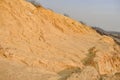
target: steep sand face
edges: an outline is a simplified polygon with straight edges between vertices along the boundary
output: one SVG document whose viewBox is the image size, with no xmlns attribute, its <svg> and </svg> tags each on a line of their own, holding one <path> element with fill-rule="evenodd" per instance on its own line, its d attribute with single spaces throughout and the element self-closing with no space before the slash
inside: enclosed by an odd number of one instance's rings
<svg viewBox="0 0 120 80">
<path fill-rule="evenodd" d="M 93 76 L 96 72 L 97 74 L 95 80 L 98 80 L 100 75 L 113 75 L 120 72 L 120 46 L 115 43 L 113 39 L 107 36 L 103 36 L 99 35 L 96 31 L 89 27 L 90 26 L 83 25 L 69 18 L 53 12 L 42 7 L 36 7 L 29 3 L 23 0 L 0 0 L 0 66 L 0 80 L 76 80 L 76 78 L 74 78 L 74 74 L 77 75 L 75 74 L 82 76 L 84 75 L 88 75 L 88 78 L 86 76 L 85 80 L 91 77 L 91 80 L 92 80 L 91 76 L 85 72 L 89 71 L 89 72 L 93 70 Z M 80 70 L 79 74 L 76 73 Z M 90 66 L 92 67 L 87 67 Z"/>
</svg>

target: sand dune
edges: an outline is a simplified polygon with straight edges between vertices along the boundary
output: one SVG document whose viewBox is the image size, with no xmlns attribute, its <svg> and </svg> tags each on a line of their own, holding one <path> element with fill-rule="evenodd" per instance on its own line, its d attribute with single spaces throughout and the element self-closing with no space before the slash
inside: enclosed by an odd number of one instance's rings
<svg viewBox="0 0 120 80">
<path fill-rule="evenodd" d="M 120 79 L 119 75 L 120 69 L 120 46 L 111 38 L 107 36 L 103 35 L 101 35 L 95 31 L 95 30 L 90 27 L 86 25 L 84 25 L 74 20 L 64 16 L 56 13 L 50 10 L 43 8 L 42 6 L 36 7 L 30 3 L 23 0 L 0 0 L 0 80 L 82 80 L 99 80 L 105 78 L 105 80 L 115 80 Z M 83 76 L 85 77 L 87 78 L 83 78 Z"/>
</svg>

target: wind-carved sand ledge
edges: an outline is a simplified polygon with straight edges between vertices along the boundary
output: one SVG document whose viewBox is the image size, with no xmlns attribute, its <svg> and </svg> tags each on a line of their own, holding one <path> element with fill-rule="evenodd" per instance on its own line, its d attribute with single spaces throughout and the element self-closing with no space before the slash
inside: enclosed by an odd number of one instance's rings
<svg viewBox="0 0 120 80">
<path fill-rule="evenodd" d="M 112 38 L 105 35 L 101 35 L 95 31 L 95 30 L 90 27 L 86 25 L 84 25 L 74 20 L 64 16 L 56 13 L 50 10 L 46 9 L 42 7 L 37 7 L 28 2 L 24 0 L 1 0 L 0 3 L 0 80 L 120 80 L 120 47 Z"/>
</svg>

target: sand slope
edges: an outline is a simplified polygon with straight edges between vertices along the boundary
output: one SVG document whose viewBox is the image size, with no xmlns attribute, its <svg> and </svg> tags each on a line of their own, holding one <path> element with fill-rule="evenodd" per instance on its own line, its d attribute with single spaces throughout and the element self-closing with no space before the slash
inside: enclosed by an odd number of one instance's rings
<svg viewBox="0 0 120 80">
<path fill-rule="evenodd" d="M 107 79 L 112 75 L 116 74 L 120 72 L 120 46 L 115 43 L 113 39 L 107 36 L 103 36 L 99 34 L 94 30 L 88 26 L 81 24 L 78 22 L 62 15 L 54 13 L 53 11 L 45 9 L 46 8 L 40 7 L 36 7 L 30 3 L 23 0 L 0 0 L 0 66 L 0 80 L 81 80 L 82 76 L 86 74 L 86 78 L 83 80 L 88 80 L 89 77 L 90 79 L 91 80 L 99 80 L 102 74 L 103 75 L 108 75 Z M 80 75 L 79 79 L 73 78 L 77 75 Z M 94 72 L 92 74 L 90 73 L 93 69 Z M 90 76 L 95 76 L 95 79 L 94 79 Z M 87 73 L 88 70 L 88 74 Z"/>
</svg>

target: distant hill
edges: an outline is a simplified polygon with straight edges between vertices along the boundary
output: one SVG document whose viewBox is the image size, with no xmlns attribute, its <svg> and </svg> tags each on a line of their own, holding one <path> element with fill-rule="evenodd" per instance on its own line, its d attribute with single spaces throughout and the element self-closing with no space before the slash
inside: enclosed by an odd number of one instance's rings
<svg viewBox="0 0 120 80">
<path fill-rule="evenodd" d="M 108 31 L 101 29 L 103 28 L 95 27 L 91 27 L 94 29 L 99 33 L 102 35 L 106 35 L 112 37 L 120 46 L 120 32 L 112 31 Z"/>
</svg>

